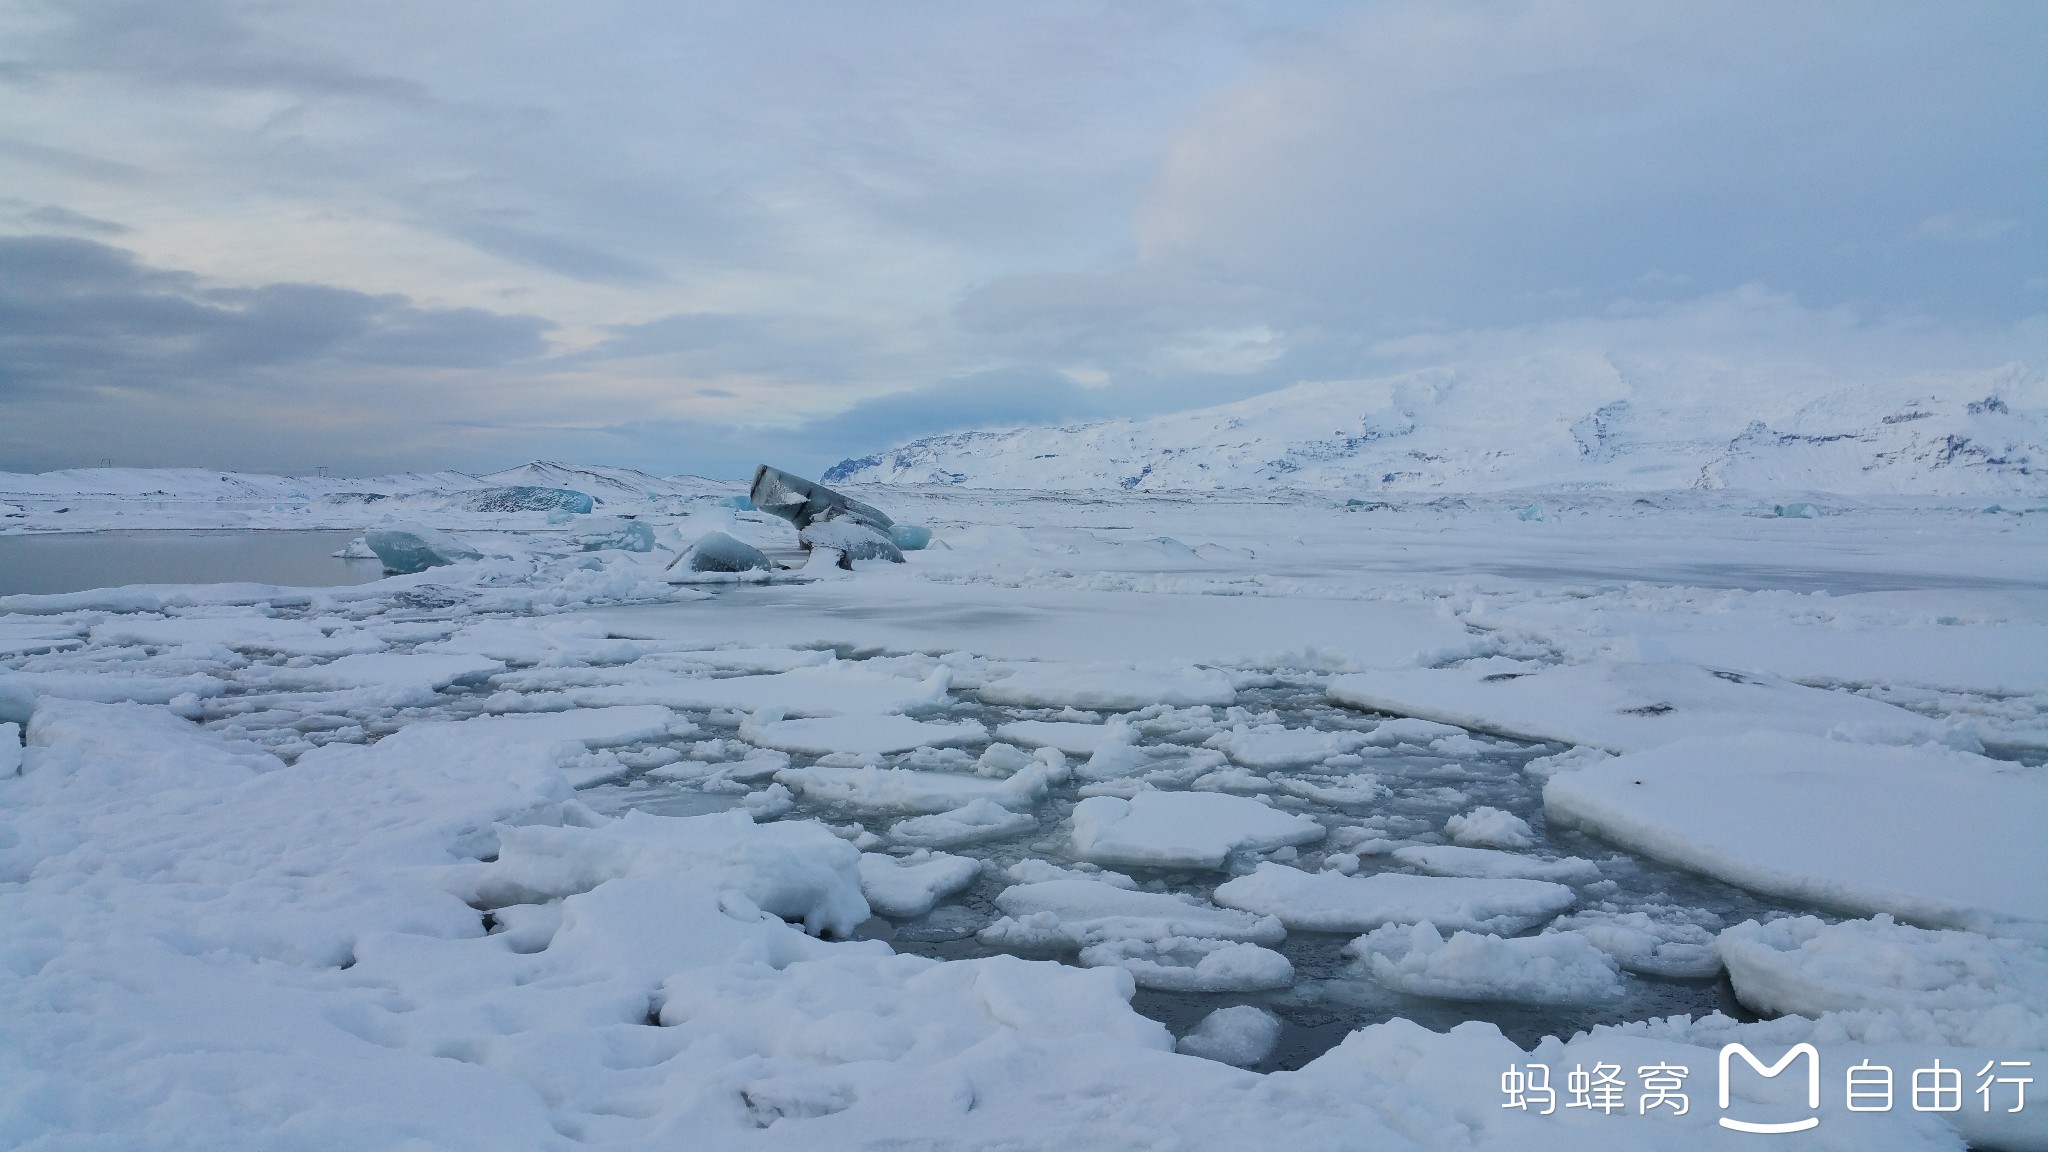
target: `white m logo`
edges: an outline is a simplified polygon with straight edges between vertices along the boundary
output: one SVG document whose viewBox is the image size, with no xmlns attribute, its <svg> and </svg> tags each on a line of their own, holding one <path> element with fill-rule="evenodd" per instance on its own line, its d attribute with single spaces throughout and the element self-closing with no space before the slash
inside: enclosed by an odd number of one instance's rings
<svg viewBox="0 0 2048 1152">
<path fill-rule="evenodd" d="M 1719 1105 L 1724 1112 L 1730 1105 L 1730 1065 L 1732 1056 L 1740 1055 L 1754 1071 L 1766 1078 L 1774 1078 L 1792 1064 L 1795 1059 L 1803 1055 L 1808 1058 L 1808 1107 L 1817 1110 L 1820 1103 L 1820 1077 L 1818 1051 L 1809 1043 L 1802 1043 L 1794 1046 L 1775 1063 L 1767 1066 L 1742 1044 L 1732 1042 L 1721 1049 L 1719 1059 Z M 1722 1116 L 1719 1121 L 1721 1126 L 1738 1131 L 1767 1134 L 1791 1133 L 1818 1127 L 1819 1116 L 1811 1116 L 1802 1120 L 1782 1123 L 1762 1123 L 1741 1121 Z"/>
</svg>

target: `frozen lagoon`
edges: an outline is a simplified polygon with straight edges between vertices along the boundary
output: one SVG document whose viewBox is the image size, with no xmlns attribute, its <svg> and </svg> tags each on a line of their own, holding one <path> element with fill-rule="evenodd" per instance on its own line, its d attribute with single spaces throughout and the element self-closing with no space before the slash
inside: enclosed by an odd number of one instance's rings
<svg viewBox="0 0 2048 1152">
<path fill-rule="evenodd" d="M 10 941 L 5 972 L 8 1065 L 27 1071 L 0 1116 L 10 1140 L 131 1142 L 174 1119 L 156 1099 L 204 1099 L 216 1120 L 178 1120 L 185 1142 L 276 1147 L 331 1140 L 464 1146 L 870 1146 L 906 1140 L 1125 1148 L 1171 1132 L 1189 1146 L 1243 1146 L 1286 1126 L 1301 1147 L 1730 1147 L 1712 1123 L 1710 1062 L 1721 1039 L 1820 1044 L 1829 1061 L 2042 1057 L 2038 988 L 2015 977 L 2005 1012 L 1866 979 L 1853 1000 L 1773 991 L 1772 1008 L 1813 1012 L 1750 1024 L 1720 980 L 1617 970 L 1618 1002 L 1522 1005 L 1398 992 L 1342 952 L 1358 932 L 1285 931 L 1291 986 L 1239 993 L 1136 990 L 1112 968 L 1077 969 L 1081 949 L 989 944 L 1002 891 L 1080 868 L 1069 822 L 1080 796 L 1201 790 L 1317 820 L 1321 839 L 1246 851 L 1218 868 L 1118 869 L 1138 891 L 1199 898 L 1260 865 L 1362 883 L 1377 873 L 1422 878 L 1451 816 L 1493 807 L 1528 825 L 1518 859 L 1580 858 L 1598 868 L 1557 918 L 1504 940 L 1568 931 L 1634 960 L 1773 912 L 1857 925 L 1841 910 L 1766 899 L 1549 823 L 1540 798 L 1546 774 L 1590 770 L 1600 754 L 1505 737 L 1349 708 L 1331 697 L 1338 677 L 1446 670 L 1522 678 L 1553 668 L 1687 662 L 1898 709 L 1902 724 L 1834 731 L 1836 742 L 1975 741 L 2024 784 L 2044 755 L 2043 598 L 2011 573 L 2044 570 L 2037 517 L 1866 505 L 1798 524 L 1764 521 L 1732 497 L 1644 511 L 1624 501 L 1546 502 L 1547 521 L 1523 522 L 1506 503 L 1346 512 L 1325 502 L 1066 501 L 941 492 L 876 498 L 936 527 L 943 545 L 907 564 L 799 586 L 680 591 L 657 580 L 665 554 L 564 554 L 542 534 L 500 524 L 479 561 L 344 589 L 165 588 L 2 600 L 0 695 L 35 709 L 23 773 L 1 785 Z M 921 915 L 853 920 L 861 851 L 888 853 L 898 825 L 927 817 L 919 776 L 1003 786 L 1048 760 L 990 753 L 991 736 L 889 753 L 794 751 L 748 740 L 770 706 L 826 719 L 897 718 L 948 728 L 1125 723 L 1116 754 L 1065 755 L 1066 777 L 1001 793 L 1032 828 L 938 850 L 980 862 L 974 880 Z M 1643 1061 L 1653 1054 L 1694 1068 L 1693 1116 L 1542 1120 L 1499 1111 L 1498 1075 L 1512 1059 Z M 1220 1004 L 1265 1006 L 1284 1021 L 1278 1045 L 1247 1073 L 1165 1050 Z M 1833 1105 L 1820 1129 L 1835 1148 L 1953 1147 L 1950 1129 L 1927 1116 L 1854 1117 Z M 1481 550 L 1527 563 L 1590 548 L 1645 579 L 1615 584 L 1458 573 Z M 527 737 L 470 716 L 595 713 L 599 707 L 664 710 L 660 729 Z M 911 773 L 858 804 L 823 802 L 783 781 L 817 762 Z M 1759 573 L 1752 590 L 1664 582 L 1673 548 L 1720 554 Z M 786 549 L 775 528 L 705 503 L 657 513 L 678 544 L 716 526 Z M 1890 591 L 1822 595 L 1769 580 L 1765 556 L 1804 570 L 1884 577 Z M 2040 1147 L 2034 1109 L 2014 1121 L 1958 1115 L 1980 1147 Z M 1148 923 L 1052 915 L 1086 939 L 1147 943 Z M 1870 930 L 1872 944 L 1925 950 L 1928 970 L 1981 949 Z M 68 715 L 49 698 L 155 699 L 139 709 Z M 389 1106 L 365 1116 L 334 1085 L 376 1085 Z M 738 826 L 674 820 L 721 807 Z"/>
</svg>

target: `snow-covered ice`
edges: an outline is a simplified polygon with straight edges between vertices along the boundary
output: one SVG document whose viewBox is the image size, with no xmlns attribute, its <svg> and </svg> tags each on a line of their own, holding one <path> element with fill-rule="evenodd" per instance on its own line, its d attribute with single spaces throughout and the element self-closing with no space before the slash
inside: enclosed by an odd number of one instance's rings
<svg viewBox="0 0 2048 1152">
<path fill-rule="evenodd" d="M 1549 860 L 1489 849 L 1438 845 L 1412 845 L 1395 849 L 1390 856 L 1401 863 L 1432 875 L 1530 879 L 1572 884 L 1592 883 L 1600 878 L 1598 865 L 1578 857 Z"/>
<path fill-rule="evenodd" d="M 1446 939 L 1433 924 L 1425 921 L 1409 925 L 1389 924 L 1353 941 L 1347 950 L 1361 960 L 1374 979 L 1410 995 L 1463 1000 L 1496 1000 L 1538 1004 L 1569 1004 L 1619 999 L 1623 992 L 1615 961 L 1585 938 L 1569 932 L 1510 938 L 1459 930 Z"/>
<path fill-rule="evenodd" d="M 903 918 L 920 916 L 928 912 L 940 898 L 951 894 L 970 884 L 979 873 L 981 866 L 977 860 L 921 850 L 905 858 L 870 852 L 862 853 L 859 864 L 861 887 L 871 909 L 881 915 Z"/>
<path fill-rule="evenodd" d="M 1178 1040 L 1176 1047 L 1180 1052 L 1243 1067 L 1259 1063 L 1270 1053 L 1281 1032 L 1281 1021 L 1272 1013 L 1252 1005 L 1241 1004 L 1215 1010 L 1206 1016 L 1192 1029 Z"/>
<path fill-rule="evenodd" d="M 1544 786 L 1545 809 L 1551 822 L 1577 826 L 1638 852 L 1756 890 L 1860 914 L 1887 912 L 1920 924 L 2048 934 L 2048 836 L 2048 782 L 2036 772 L 1936 745 L 1891 746 L 1773 733 L 1690 740 L 1556 774 Z"/>
<path fill-rule="evenodd" d="M 1143 791 L 1126 800 L 1108 795 L 1084 798 L 1074 809 L 1073 848 L 1078 857 L 1104 865 L 1219 868 L 1232 853 L 1263 851 L 1320 840 L 1327 830 L 1311 817 L 1279 811 L 1256 800 L 1210 792 Z"/>
<path fill-rule="evenodd" d="M 892 563 L 693 591 L 667 582 L 672 553 L 716 530 L 783 563 L 800 563 L 794 526 L 728 502 L 733 485 L 539 465 L 482 481 L 454 476 L 338 481 L 147 473 L 26 479 L 0 537 L 83 527 L 334 528 L 353 537 L 406 520 L 461 534 L 477 558 L 350 587 L 146 585 L 0 597 L 0 1045 L 0 1143 L 33 1147 L 1131 1147 L 1241 1147 L 1726 1148 L 1710 1077 L 1719 1043 L 1820 1045 L 1830 1078 L 1855 1059 L 1962 1067 L 2042 1055 L 2039 764 L 2048 744 L 2044 523 L 2031 510 L 1797 493 L 1374 495 L 1155 496 L 1117 492 L 1071 501 L 942 487 L 869 497 L 935 527 L 935 545 Z M 1536 1116 L 1499 1107 L 1502 1070 L 1533 1062 L 1690 1065 L 1689 1115 Z M 1813 1144 L 1844 1150 L 2048 1147 L 2027 1112 L 1847 1114 L 1832 1094 Z M 655 552 L 582 547 L 615 528 L 490 497 L 513 484 L 579 491 L 650 532 Z M 1745 1005 L 1784 1017 L 1745 1023 L 1711 1014 L 1721 956 Z M 1946 929 L 1814 918 L 1820 910 L 1889 913 Z M 1327 931 L 1367 935 L 1350 962 Z"/>
<path fill-rule="evenodd" d="M 1684 738 L 1753 730 L 1824 735 L 1835 729 L 1853 729 L 1862 738 L 1902 741 L 1938 739 L 1945 734 L 1941 726 L 1925 717 L 1854 694 L 1810 688 L 1767 675 L 1742 674 L 1677 663 L 1611 663 L 1535 666 L 1496 670 L 1483 663 L 1464 668 L 1358 673 L 1334 678 L 1328 687 L 1332 700 L 1351 706 L 1417 716 L 1463 727 L 1532 739 L 1589 745 L 1617 752 L 1652 748 Z"/>
</svg>

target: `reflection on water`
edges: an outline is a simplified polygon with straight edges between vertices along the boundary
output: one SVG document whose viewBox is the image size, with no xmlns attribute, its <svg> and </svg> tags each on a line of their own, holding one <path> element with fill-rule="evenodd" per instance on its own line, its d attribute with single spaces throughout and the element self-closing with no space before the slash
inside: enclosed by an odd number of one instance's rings
<svg viewBox="0 0 2048 1152">
<path fill-rule="evenodd" d="M 178 584 L 249 582 L 299 587 L 324 587 L 365 583 L 381 577 L 381 565 L 376 560 L 344 560 L 331 556 L 360 533 L 328 530 L 121 530 L 100 532 L 60 533 L 0 537 L 0 595 L 57 593 L 134 584 Z"/>
</svg>

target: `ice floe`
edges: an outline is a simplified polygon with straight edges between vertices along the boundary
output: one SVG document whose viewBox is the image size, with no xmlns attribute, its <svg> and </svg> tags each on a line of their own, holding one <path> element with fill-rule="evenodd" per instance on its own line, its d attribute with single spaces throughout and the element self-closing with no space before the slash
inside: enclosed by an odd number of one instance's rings
<svg viewBox="0 0 2048 1152">
<path fill-rule="evenodd" d="M 2048 927 L 2048 836 L 2048 784 L 2028 770 L 1942 747 L 1871 745 L 1780 733 L 1754 733 L 1730 737 L 1697 739 L 1552 775 L 1543 793 L 1550 822 L 1580 828 L 1646 855 L 1764 893 L 1863 914 L 1885 912 L 1929 926 L 1974 927 L 2042 934 Z"/>
<path fill-rule="evenodd" d="M 1587 908 L 1559 918 L 1544 929 L 1548 932 L 1571 932 L 1581 935 L 1615 959 L 1626 970 L 1654 976 L 1680 978 L 1707 978 L 1716 975 L 1722 967 L 1710 916 L 1680 908 L 1661 908 L 1656 916 L 1644 909 L 1624 912 Z"/>
<path fill-rule="evenodd" d="M 1219 868 L 1232 853 L 1264 851 L 1321 840 L 1327 830 L 1310 816 L 1284 812 L 1252 799 L 1209 792 L 1144 791 L 1127 800 L 1109 796 L 1093 796 L 1082 800 L 1074 809 L 1072 844 L 1077 857 L 1101 864 L 1158 867 Z"/>
<path fill-rule="evenodd" d="M 996 905 L 1005 916 L 982 931 L 982 940 L 1015 947 L 1072 949 L 1112 940 L 1162 940 L 1185 937 L 1275 945 L 1285 937 L 1285 929 L 1279 919 L 1216 906 L 1180 895 L 1142 890 L 1104 878 L 1081 875 L 1056 875 L 1048 879 L 1012 885 L 997 896 Z"/>
<path fill-rule="evenodd" d="M 921 850 L 905 857 L 869 852 L 861 854 L 859 865 L 861 888 L 872 910 L 884 916 L 907 918 L 921 916 L 930 911 L 938 900 L 969 885 L 980 872 L 981 863 L 973 859 Z"/>
<path fill-rule="evenodd" d="M 817 764 L 809 767 L 783 769 L 775 778 L 813 802 L 854 809 L 938 814 L 954 812 L 979 800 L 1014 809 L 1028 809 L 1044 795 L 1049 785 L 1049 771 L 1040 763 L 1003 779 L 871 766 Z M 978 814 L 969 814 L 968 819 L 979 819 Z"/>
<path fill-rule="evenodd" d="M 740 737 L 760 746 L 796 753 L 823 755 L 835 753 L 878 754 L 898 752 L 916 748 L 977 743 L 987 739 L 987 729 L 977 721 L 947 722 L 921 721 L 898 715 L 856 715 L 782 719 L 779 707 L 754 714 L 740 726 Z"/>
<path fill-rule="evenodd" d="M 1531 879 L 1570 884 L 1584 884 L 1599 880 L 1601 874 L 1596 863 L 1577 857 L 1549 860 L 1488 849 L 1440 845 L 1412 845 L 1395 849 L 1390 855 L 1401 863 L 1432 875 L 1449 876 Z"/>
<path fill-rule="evenodd" d="M 957 808 L 898 821 L 888 829 L 889 839 L 902 844 L 931 848 L 950 848 L 1002 839 L 1038 827 L 1037 819 L 1027 812 L 1013 811 L 992 799 L 975 799 Z"/>
<path fill-rule="evenodd" d="M 1212 897 L 1219 905 L 1276 917 L 1291 929 L 1333 932 L 1366 932 L 1386 924 L 1408 925 L 1428 921 L 1443 930 L 1517 933 L 1546 921 L 1572 905 L 1578 899 L 1570 887 L 1537 880 L 1436 877 L 1384 873 L 1367 876 L 1347 876 L 1334 871 L 1314 873 L 1266 861 L 1252 873 L 1220 884 Z"/>
<path fill-rule="evenodd" d="M 1902 742 L 1960 738 L 1954 730 L 1914 713 L 1850 693 L 1809 688 L 1774 677 L 1727 672 L 1677 663 L 1597 663 L 1573 665 L 1534 665 L 1508 671 L 1483 663 L 1471 667 L 1359 673 L 1332 678 L 1327 690 L 1332 701 L 1350 706 L 1396 713 L 1524 738 L 1589 745 L 1616 752 L 1643 750 L 1686 738 L 1760 729 L 1821 735 L 1843 727 L 1863 738 Z"/>
<path fill-rule="evenodd" d="M 1084 967 L 1116 966 L 1132 973 L 1139 986 L 1164 990 L 1214 993 L 1252 991 L 1286 987 L 1294 981 L 1294 968 L 1284 955 L 1255 944 L 1200 937 L 1169 936 L 1157 939 L 1111 939 L 1082 948 L 1077 958 Z"/>
<path fill-rule="evenodd" d="M 1264 1060 L 1272 1050 L 1281 1033 L 1281 1021 L 1273 1013 L 1253 1005 L 1241 1004 L 1218 1009 L 1208 1014 L 1192 1029 L 1178 1040 L 1176 1047 L 1182 1053 L 1247 1068 Z"/>
<path fill-rule="evenodd" d="M 1458 930 L 1447 939 L 1426 920 L 1412 925 L 1388 924 L 1350 943 L 1346 952 L 1359 958 L 1375 980 L 1412 995 L 1461 1000 L 1495 1000 L 1537 1004 L 1574 1004 L 1617 1000 L 1624 994 L 1615 961 L 1585 938 L 1568 932 L 1509 938 Z"/>
<path fill-rule="evenodd" d="M 987 703 L 1027 707 L 1071 707 L 1080 709 L 1124 711 L 1160 704 L 1182 707 L 1192 705 L 1231 705 L 1237 693 L 1227 676 L 1201 668 L 1145 669 L 1129 666 L 1050 663 L 1018 665 L 1000 679 L 992 679 L 979 690 L 980 697 Z"/>
</svg>

